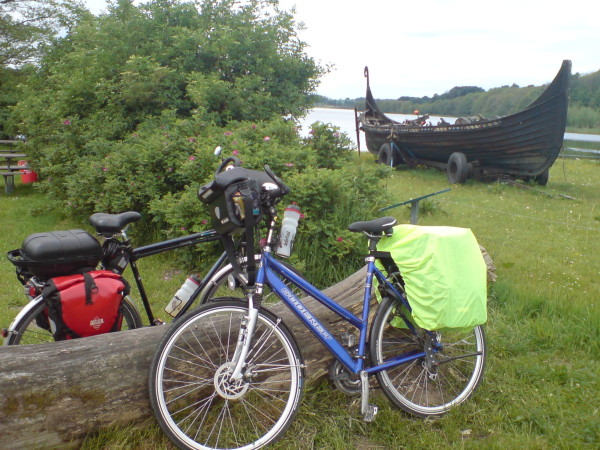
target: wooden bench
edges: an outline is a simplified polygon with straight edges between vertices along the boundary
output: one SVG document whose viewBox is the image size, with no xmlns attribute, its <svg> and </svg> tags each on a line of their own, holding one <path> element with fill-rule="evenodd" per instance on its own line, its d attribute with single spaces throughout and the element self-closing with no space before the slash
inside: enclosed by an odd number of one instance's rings
<svg viewBox="0 0 600 450">
<path fill-rule="evenodd" d="M 21 141 L 13 140 L 0 140 L 0 144 L 3 148 L 0 148 L 0 161 L 4 161 L 0 165 L 0 173 L 4 178 L 6 195 L 14 192 L 15 185 L 14 180 L 14 175 L 20 173 L 20 170 L 25 170 L 29 168 L 28 165 L 19 166 L 18 161 L 23 160 L 27 154 L 15 152 L 13 146 Z"/>
</svg>

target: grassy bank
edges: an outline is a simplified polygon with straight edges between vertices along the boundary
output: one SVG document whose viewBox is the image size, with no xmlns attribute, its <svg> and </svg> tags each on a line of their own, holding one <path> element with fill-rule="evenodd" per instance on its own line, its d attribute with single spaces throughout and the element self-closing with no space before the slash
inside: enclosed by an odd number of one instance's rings
<svg viewBox="0 0 600 450">
<path fill-rule="evenodd" d="M 472 400 L 441 419 L 424 421 L 410 418 L 391 408 L 380 392 L 374 395 L 381 412 L 374 423 L 366 424 L 359 418 L 360 401 L 337 393 L 325 383 L 311 388 L 305 396 L 301 412 L 278 448 L 430 448 L 435 447 L 482 448 L 597 448 L 600 444 L 600 286 L 597 281 L 600 269 L 600 163 L 596 161 L 558 160 L 552 168 L 548 187 L 531 186 L 527 189 L 495 183 L 485 184 L 471 180 L 423 203 L 419 223 L 423 225 L 446 225 L 470 228 L 494 259 L 498 280 L 490 288 L 488 335 L 490 354 L 485 380 Z M 22 239 L 30 232 L 86 226 L 44 209 L 44 199 L 27 187 L 18 185 L 14 197 L 0 196 L 0 248 L 7 250 L 18 247 Z M 89 438 L 83 448 L 171 448 L 152 421 L 130 429 L 110 430 Z M 386 187 L 398 202 L 449 187 L 445 175 L 435 170 L 396 170 Z M 154 256 L 142 269 L 157 311 L 166 303 L 185 275 L 175 273 L 172 260 Z M 0 294 L 0 325 L 7 326 L 24 299 L 10 263 L 3 257 L 0 262 L 0 279 L 5 287 Z M 409 210 L 404 207 L 387 211 L 402 221 L 408 222 Z"/>
</svg>

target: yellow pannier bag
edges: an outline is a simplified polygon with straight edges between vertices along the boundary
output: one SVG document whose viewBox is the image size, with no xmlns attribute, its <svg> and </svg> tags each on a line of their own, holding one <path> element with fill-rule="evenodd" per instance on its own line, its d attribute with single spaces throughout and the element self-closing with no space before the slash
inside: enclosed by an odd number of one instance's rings
<svg viewBox="0 0 600 450">
<path fill-rule="evenodd" d="M 466 329 L 485 323 L 487 319 L 487 269 L 479 245 L 470 229 L 452 227 L 422 226 L 405 224 L 394 227 L 393 236 L 382 238 L 378 245 L 378 251 L 389 252 L 400 271 L 405 283 L 405 289 L 415 323 L 421 327 L 429 330 Z"/>
</svg>

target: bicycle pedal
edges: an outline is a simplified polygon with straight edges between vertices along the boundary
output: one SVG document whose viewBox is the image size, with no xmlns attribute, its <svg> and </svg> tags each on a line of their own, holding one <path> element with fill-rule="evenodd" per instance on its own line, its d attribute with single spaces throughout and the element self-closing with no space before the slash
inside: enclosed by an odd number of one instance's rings
<svg viewBox="0 0 600 450">
<path fill-rule="evenodd" d="M 374 405 L 367 405 L 366 410 L 364 413 L 363 420 L 366 422 L 372 422 L 375 418 L 378 412 L 378 407 Z"/>
<path fill-rule="evenodd" d="M 154 325 L 164 325 L 166 324 L 163 320 L 156 318 L 155 318 L 153 322 Z"/>
</svg>

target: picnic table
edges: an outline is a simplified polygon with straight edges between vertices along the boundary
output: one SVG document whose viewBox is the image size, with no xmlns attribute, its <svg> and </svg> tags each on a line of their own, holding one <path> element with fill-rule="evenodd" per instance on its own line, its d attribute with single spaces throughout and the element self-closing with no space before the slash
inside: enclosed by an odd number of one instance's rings
<svg viewBox="0 0 600 450">
<path fill-rule="evenodd" d="M 0 174 L 4 177 L 6 194 L 11 194 L 14 190 L 14 175 L 19 174 L 21 170 L 25 170 L 29 169 L 28 165 L 24 163 L 19 164 L 19 161 L 23 160 L 27 155 L 23 153 L 15 152 L 12 146 L 21 141 L 11 140 L 0 140 L 0 145 L 7 147 L 5 148 L 0 148 Z"/>
</svg>

